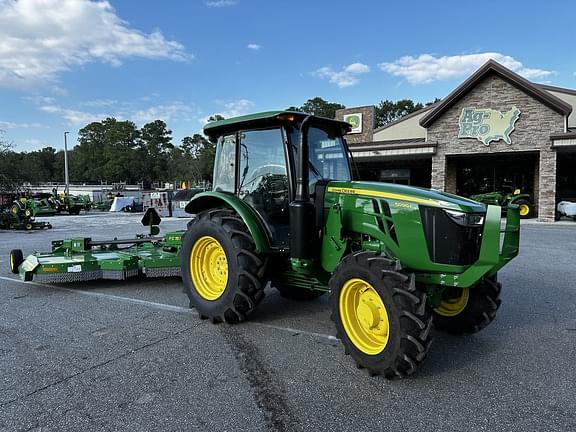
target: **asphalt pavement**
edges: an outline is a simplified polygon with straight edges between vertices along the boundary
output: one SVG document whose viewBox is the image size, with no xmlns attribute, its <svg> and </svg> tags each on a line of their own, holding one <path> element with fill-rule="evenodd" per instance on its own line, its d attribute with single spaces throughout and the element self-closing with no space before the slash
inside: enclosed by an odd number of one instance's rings
<svg viewBox="0 0 576 432">
<path fill-rule="evenodd" d="M 104 281 L 54 286 L 19 282 L 8 270 L 8 250 L 20 247 L 26 253 L 50 249 L 50 240 L 73 237 L 124 238 L 146 230 L 137 223 L 142 215 L 91 213 L 86 215 L 52 217 L 53 230 L 29 232 L 0 231 L 0 431 L 364 431 L 576 431 L 576 223 L 556 225 L 523 224 L 520 255 L 500 272 L 499 279 L 503 283 L 502 304 L 495 322 L 477 335 L 458 337 L 437 332 L 426 362 L 412 377 L 391 381 L 358 370 L 334 337 L 328 295 L 304 304 L 283 299 L 272 288 L 249 322 L 234 326 L 203 321 L 189 307 L 179 279 Z M 188 220 L 170 218 L 161 223 L 162 232 L 184 228 Z"/>
</svg>

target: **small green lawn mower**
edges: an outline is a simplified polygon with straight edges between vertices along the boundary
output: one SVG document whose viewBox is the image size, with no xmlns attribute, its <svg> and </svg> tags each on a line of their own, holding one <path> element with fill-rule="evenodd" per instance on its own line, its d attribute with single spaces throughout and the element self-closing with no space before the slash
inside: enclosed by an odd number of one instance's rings
<svg viewBox="0 0 576 432">
<path fill-rule="evenodd" d="M 510 204 L 518 205 L 519 211 L 520 219 L 525 219 L 534 217 L 534 206 L 532 201 L 530 195 L 521 193 L 521 189 L 514 189 L 511 193 L 497 192 L 493 192 L 473 195 L 469 198 L 487 205 L 497 205 L 502 207 L 505 212 L 506 212 Z"/>
<path fill-rule="evenodd" d="M 30 230 L 52 228 L 51 224 L 47 222 L 39 222 L 34 220 L 35 210 L 34 201 L 25 198 L 21 198 L 14 201 L 10 207 L 0 211 L 0 229 L 23 230 Z"/>
</svg>

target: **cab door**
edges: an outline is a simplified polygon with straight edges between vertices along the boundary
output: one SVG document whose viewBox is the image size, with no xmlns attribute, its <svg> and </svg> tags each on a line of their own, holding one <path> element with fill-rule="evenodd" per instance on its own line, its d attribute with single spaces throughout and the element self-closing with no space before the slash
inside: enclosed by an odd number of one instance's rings
<svg viewBox="0 0 576 432">
<path fill-rule="evenodd" d="M 242 131 L 239 135 L 239 163 L 238 196 L 258 213 L 266 224 L 271 234 L 271 246 L 286 249 L 289 245 L 289 214 L 288 210 L 290 201 L 286 159 L 283 136 L 280 128 Z"/>
</svg>

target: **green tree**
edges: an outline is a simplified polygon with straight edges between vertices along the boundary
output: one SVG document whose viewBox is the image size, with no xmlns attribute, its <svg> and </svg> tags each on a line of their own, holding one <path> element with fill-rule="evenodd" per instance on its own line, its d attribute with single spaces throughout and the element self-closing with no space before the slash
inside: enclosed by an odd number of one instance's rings
<svg viewBox="0 0 576 432">
<path fill-rule="evenodd" d="M 167 129 L 166 123 L 161 120 L 156 120 L 144 125 L 141 130 L 141 136 L 139 143 L 143 163 L 144 171 L 140 173 L 145 177 L 142 179 L 154 182 L 159 182 L 172 179 L 172 175 L 168 173 L 168 169 L 171 151 L 174 147 L 172 143 L 171 130 Z"/>
<path fill-rule="evenodd" d="M 293 111 L 298 111 L 307 113 L 312 114 L 318 116 L 329 118 L 335 118 L 336 110 L 345 108 L 345 106 L 341 104 L 332 102 L 328 102 L 320 97 L 316 97 L 307 100 L 301 107 L 297 107 L 291 106 L 286 110 Z"/>
<path fill-rule="evenodd" d="M 215 150 L 215 146 L 207 138 L 200 134 L 195 134 L 191 137 L 188 136 L 183 138 L 179 149 L 181 153 L 179 157 L 180 162 L 178 163 L 174 159 L 175 166 L 175 170 L 180 174 L 183 179 L 190 180 L 195 183 L 201 182 L 202 180 L 211 181 L 214 162 Z"/>
<path fill-rule="evenodd" d="M 421 109 L 425 106 L 421 103 L 416 103 L 409 99 L 403 99 L 395 102 L 390 100 L 382 100 L 376 107 L 375 117 L 376 127 L 380 127 L 399 119 L 406 115 Z"/>
<path fill-rule="evenodd" d="M 409 114 L 431 105 L 440 101 L 437 97 L 433 102 L 428 102 L 424 104 L 417 102 L 417 103 L 409 99 L 404 99 L 396 101 L 387 100 L 383 100 L 376 106 L 375 115 L 375 121 L 376 123 L 375 127 L 382 127 Z"/>
<path fill-rule="evenodd" d="M 209 117 L 207 121 L 210 122 L 223 120 L 226 118 L 219 114 L 214 114 Z"/>
<path fill-rule="evenodd" d="M 139 180 L 140 168 L 138 164 L 136 148 L 140 134 L 134 123 L 129 121 L 119 121 L 114 118 L 108 118 L 102 121 L 90 123 L 79 131 L 78 144 L 74 149 L 73 153 L 69 154 L 71 169 L 70 175 L 72 181 L 81 181 L 94 182 L 102 180 L 107 181 L 121 181 L 134 182 Z"/>
<path fill-rule="evenodd" d="M 11 150 L 12 144 L 8 142 L 4 139 L 3 131 L 0 130 L 0 192 L 11 192 L 15 190 L 16 185 L 14 181 L 14 176 L 17 172 L 17 167 L 14 165 L 16 153 Z"/>
</svg>

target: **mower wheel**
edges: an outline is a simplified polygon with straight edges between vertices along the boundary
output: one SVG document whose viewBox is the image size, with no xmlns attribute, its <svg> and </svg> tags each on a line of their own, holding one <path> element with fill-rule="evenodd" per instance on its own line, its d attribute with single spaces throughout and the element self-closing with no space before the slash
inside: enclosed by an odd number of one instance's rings
<svg viewBox="0 0 576 432">
<path fill-rule="evenodd" d="M 181 265 L 184 290 L 190 299 L 190 307 L 196 308 L 201 317 L 209 318 L 215 323 L 220 322 L 235 323 L 244 321 L 264 297 L 264 277 L 267 261 L 257 253 L 254 241 L 241 217 L 229 209 L 214 209 L 199 214 L 191 223 L 183 239 L 181 254 Z"/>
<path fill-rule="evenodd" d="M 350 354 L 360 368 L 366 368 L 371 375 L 384 375 L 387 379 L 400 378 L 412 374 L 423 361 L 431 343 L 430 331 L 432 323 L 432 316 L 426 305 L 426 293 L 417 289 L 414 275 L 402 271 L 398 262 L 374 252 L 358 252 L 346 256 L 337 267 L 329 283 L 331 289 L 332 311 L 331 318 L 336 326 L 337 337 L 342 341 L 346 354 Z"/>
<path fill-rule="evenodd" d="M 273 287 L 277 289 L 281 297 L 292 300 L 297 301 L 309 301 L 314 300 L 325 294 L 325 291 L 313 290 L 303 288 L 286 286 L 281 282 L 272 281 L 271 284 Z"/>
<path fill-rule="evenodd" d="M 22 250 L 18 249 L 15 249 L 10 251 L 9 258 L 10 269 L 13 274 L 18 274 L 19 267 L 23 262 L 24 261 L 23 254 Z"/>
<path fill-rule="evenodd" d="M 525 199 L 520 199 L 516 201 L 513 203 L 519 206 L 519 214 L 521 219 L 527 219 L 533 217 L 533 205 L 529 200 Z"/>
<path fill-rule="evenodd" d="M 437 329 L 454 334 L 471 334 L 480 331 L 493 321 L 501 302 L 500 298 L 501 284 L 494 278 L 487 278 L 470 288 L 448 288 L 444 293 L 444 298 L 439 306 L 434 309 L 434 325 Z"/>
</svg>

